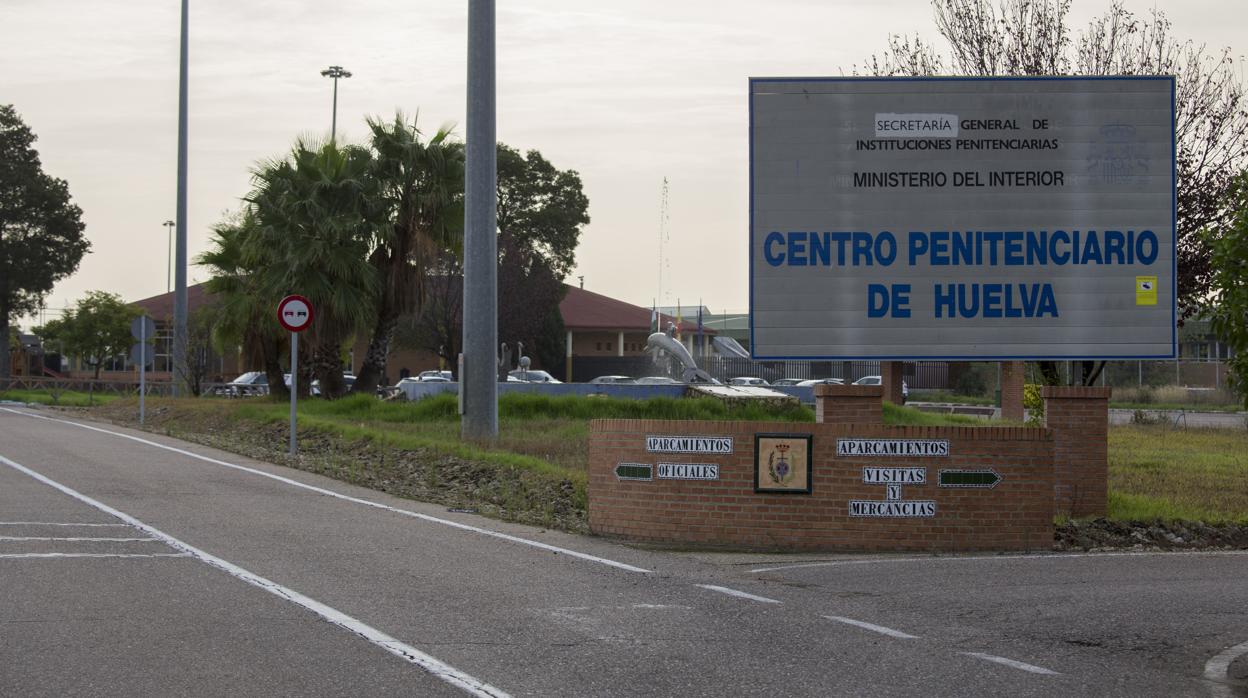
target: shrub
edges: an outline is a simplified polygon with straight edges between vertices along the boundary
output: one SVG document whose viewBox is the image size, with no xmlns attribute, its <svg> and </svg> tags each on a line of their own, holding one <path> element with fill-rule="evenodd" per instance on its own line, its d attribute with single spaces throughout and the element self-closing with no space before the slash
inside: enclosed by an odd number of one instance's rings
<svg viewBox="0 0 1248 698">
<path fill-rule="evenodd" d="M 1030 415 L 1028 422 L 1032 424 L 1042 424 L 1045 416 L 1045 402 L 1042 396 L 1041 390 L 1042 386 L 1037 384 L 1024 384 L 1023 403 L 1024 408 L 1029 411 Z"/>
</svg>

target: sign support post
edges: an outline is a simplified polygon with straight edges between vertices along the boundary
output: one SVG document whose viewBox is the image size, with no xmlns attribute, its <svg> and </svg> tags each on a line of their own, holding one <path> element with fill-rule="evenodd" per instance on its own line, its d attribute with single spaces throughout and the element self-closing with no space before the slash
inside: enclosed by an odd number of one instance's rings
<svg viewBox="0 0 1248 698">
<path fill-rule="evenodd" d="M 146 351 L 146 323 L 141 323 L 139 340 L 141 349 L 140 354 L 141 359 L 140 366 L 140 414 L 139 416 L 140 426 L 144 426 L 145 420 L 145 382 L 146 362 L 147 358 Z"/>
<path fill-rule="evenodd" d="M 131 362 L 137 364 L 140 370 L 140 401 L 139 420 L 141 427 L 145 422 L 145 396 L 146 392 L 145 379 L 146 367 L 152 359 L 151 353 L 147 343 L 148 338 L 155 336 L 155 324 L 148 315 L 140 315 L 132 320 L 130 328 L 132 336 L 139 342 L 131 347 L 129 356 Z"/>
<path fill-rule="evenodd" d="M 289 389 L 290 393 L 290 421 L 289 454 L 293 458 L 297 453 L 297 404 L 298 382 L 298 335 L 311 324 L 314 315 L 312 305 L 308 299 L 299 295 L 289 295 L 280 301 L 277 310 L 279 323 L 291 333 L 291 354 L 290 365 L 291 377 Z"/>
<path fill-rule="evenodd" d="M 294 457 L 297 451 L 296 432 L 297 414 L 296 410 L 297 402 L 297 384 L 298 332 L 291 331 L 291 359 L 290 412 L 289 456 Z"/>
</svg>

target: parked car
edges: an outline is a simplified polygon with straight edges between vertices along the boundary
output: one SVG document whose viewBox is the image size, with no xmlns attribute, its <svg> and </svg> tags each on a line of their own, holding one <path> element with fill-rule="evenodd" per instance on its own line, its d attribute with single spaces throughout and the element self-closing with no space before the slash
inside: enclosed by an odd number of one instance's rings
<svg viewBox="0 0 1248 698">
<path fill-rule="evenodd" d="M 808 387 L 823 384 L 843 385 L 844 381 L 839 378 L 827 378 L 823 379 L 811 379 L 800 381 L 795 385 L 802 387 Z"/>
<path fill-rule="evenodd" d="M 599 376 L 594 378 L 589 381 L 590 384 L 635 384 L 637 381 L 631 377 L 620 375 L 609 375 L 607 376 Z"/>
<path fill-rule="evenodd" d="M 882 376 L 876 375 L 866 376 L 860 378 L 853 383 L 856 385 L 882 385 Z M 902 383 L 902 405 L 908 400 L 908 384 L 903 380 Z"/>
<path fill-rule="evenodd" d="M 420 372 L 415 380 L 423 382 L 454 382 L 453 372 L 449 370 L 428 370 Z"/>
<path fill-rule="evenodd" d="M 264 372 L 256 371 L 250 371 L 242 374 L 219 389 L 218 394 L 230 397 L 242 397 L 268 394 L 268 381 L 267 376 Z"/>
<path fill-rule="evenodd" d="M 730 385 L 751 386 L 766 387 L 771 385 L 764 379 L 758 377 L 742 376 L 729 379 L 728 384 Z"/>
<path fill-rule="evenodd" d="M 637 378 L 635 382 L 638 384 L 649 385 L 674 385 L 681 384 L 681 382 L 666 376 L 650 376 Z"/>
<path fill-rule="evenodd" d="M 509 372 L 509 377 L 514 377 L 522 382 L 537 383 L 548 383 L 557 384 L 563 382 L 556 379 L 549 373 L 543 370 L 529 370 L 517 369 Z"/>
<path fill-rule="evenodd" d="M 796 378 L 781 378 L 772 382 L 771 386 L 795 386 L 802 383 L 804 379 Z"/>
</svg>

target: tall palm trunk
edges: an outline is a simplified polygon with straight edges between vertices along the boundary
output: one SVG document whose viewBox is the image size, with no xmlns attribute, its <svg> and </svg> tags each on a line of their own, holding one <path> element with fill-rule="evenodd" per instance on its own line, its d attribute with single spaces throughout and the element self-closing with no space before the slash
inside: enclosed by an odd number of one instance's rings
<svg viewBox="0 0 1248 698">
<path fill-rule="evenodd" d="M 280 353 L 283 345 L 283 341 L 277 340 L 260 338 L 258 342 L 260 349 L 263 367 L 268 383 L 270 395 L 283 400 L 289 399 L 289 390 L 285 383 L 285 378 L 280 363 Z"/>
<path fill-rule="evenodd" d="M 311 353 L 310 369 L 312 373 L 320 383 L 320 396 L 331 400 L 340 397 L 345 393 L 345 386 L 340 357 L 341 342 L 331 337 L 318 341 Z"/>
<path fill-rule="evenodd" d="M 352 392 L 370 394 L 375 392 L 385 374 L 389 349 L 398 324 L 398 310 L 394 303 L 386 303 L 387 299 L 383 298 L 383 306 L 379 311 L 377 321 Z"/>
</svg>

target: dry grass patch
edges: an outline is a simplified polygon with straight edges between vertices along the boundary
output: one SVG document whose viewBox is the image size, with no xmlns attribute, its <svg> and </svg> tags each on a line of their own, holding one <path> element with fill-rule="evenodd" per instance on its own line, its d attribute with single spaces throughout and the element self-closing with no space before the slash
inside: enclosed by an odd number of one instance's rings
<svg viewBox="0 0 1248 698">
<path fill-rule="evenodd" d="M 1176 429 L 1167 425 L 1131 425 L 1110 428 L 1109 434 L 1110 518 L 1127 520 L 1180 519 L 1248 522 L 1248 433 L 1238 430 Z"/>
</svg>

